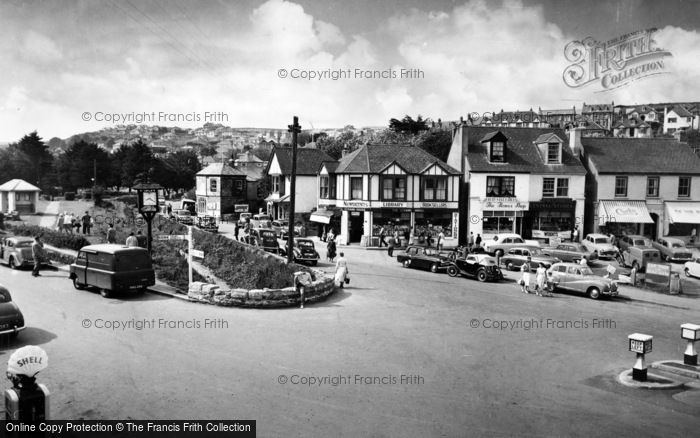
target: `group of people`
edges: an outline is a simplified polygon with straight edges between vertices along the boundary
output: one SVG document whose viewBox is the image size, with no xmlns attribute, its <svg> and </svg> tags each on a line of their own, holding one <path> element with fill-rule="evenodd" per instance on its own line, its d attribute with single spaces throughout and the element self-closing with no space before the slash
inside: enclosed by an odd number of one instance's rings
<svg viewBox="0 0 700 438">
<path fill-rule="evenodd" d="M 552 296 L 551 289 L 547 282 L 547 271 L 545 266 L 543 263 L 539 263 L 535 273 L 535 282 L 534 293 L 539 296 Z M 521 265 L 521 277 L 518 282 L 521 288 L 521 292 L 528 294 L 533 293 L 531 290 L 532 283 L 531 274 L 532 265 L 531 257 L 527 257 L 526 262 Z"/>
<path fill-rule="evenodd" d="M 79 234 L 82 228 L 82 234 L 90 235 L 91 229 L 93 225 L 93 219 L 87 210 L 81 218 L 73 214 L 70 212 L 66 211 L 58 215 L 56 227 L 57 231 L 73 234 L 74 233 Z"/>
</svg>

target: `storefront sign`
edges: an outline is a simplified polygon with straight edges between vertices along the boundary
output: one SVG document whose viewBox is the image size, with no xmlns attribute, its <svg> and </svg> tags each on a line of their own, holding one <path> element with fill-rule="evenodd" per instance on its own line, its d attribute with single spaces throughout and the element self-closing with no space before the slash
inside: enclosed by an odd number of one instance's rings
<svg viewBox="0 0 700 438">
<path fill-rule="evenodd" d="M 370 206 L 370 202 L 364 201 L 353 201 L 355 200 L 347 201 L 341 200 L 337 203 L 338 207 L 357 208 L 369 208 Z"/>
<path fill-rule="evenodd" d="M 236 213 L 247 212 L 249 211 L 249 207 L 248 204 L 235 204 L 234 207 L 234 212 Z M 271 204 L 273 203 L 269 203 L 267 204 Z"/>
<path fill-rule="evenodd" d="M 499 210 L 522 211 L 529 209 L 529 203 L 520 201 L 514 198 L 485 197 L 482 201 L 482 208 L 485 210 Z"/>
<path fill-rule="evenodd" d="M 382 202 L 379 206 L 386 208 L 406 208 L 407 204 L 404 202 Z"/>
<path fill-rule="evenodd" d="M 423 203 L 418 203 L 417 206 L 423 208 L 448 208 L 448 206 L 447 202 L 421 202 Z"/>
<path fill-rule="evenodd" d="M 459 237 L 459 213 L 453 212 L 452 215 L 452 236 L 455 237 Z"/>
</svg>

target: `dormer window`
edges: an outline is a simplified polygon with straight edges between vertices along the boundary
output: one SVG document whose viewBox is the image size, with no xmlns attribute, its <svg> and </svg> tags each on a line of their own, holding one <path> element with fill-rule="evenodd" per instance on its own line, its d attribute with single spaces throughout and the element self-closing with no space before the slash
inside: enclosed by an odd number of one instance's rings
<svg viewBox="0 0 700 438">
<path fill-rule="evenodd" d="M 548 143 L 547 150 L 547 164 L 559 164 L 561 161 L 561 143 Z"/>
<path fill-rule="evenodd" d="M 505 142 L 491 142 L 491 153 L 490 162 L 505 162 Z"/>
</svg>

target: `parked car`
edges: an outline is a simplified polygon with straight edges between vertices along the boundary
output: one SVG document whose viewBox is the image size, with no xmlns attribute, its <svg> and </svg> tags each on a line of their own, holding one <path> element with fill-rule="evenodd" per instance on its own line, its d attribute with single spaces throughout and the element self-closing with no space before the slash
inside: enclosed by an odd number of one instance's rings
<svg viewBox="0 0 700 438">
<path fill-rule="evenodd" d="M 134 247 L 128 247 L 116 244 L 96 244 L 81 248 L 74 263 L 69 266 L 69 277 L 73 282 L 75 288 L 81 290 L 91 286 L 98 288 L 102 296 L 107 298 L 118 292 L 134 290 L 140 293 L 144 292 L 148 287 L 155 284 L 155 274 L 148 251 L 144 248 Z"/>
<path fill-rule="evenodd" d="M 451 263 L 448 256 L 441 253 L 436 249 L 419 246 L 409 246 L 402 252 L 397 254 L 397 261 L 407 268 L 427 269 L 434 273 L 445 270 L 451 265 Z"/>
<path fill-rule="evenodd" d="M 481 282 L 490 281 L 495 281 L 503 279 L 503 275 L 499 267 L 497 266 L 495 258 L 485 254 L 468 254 L 464 257 L 458 257 L 452 260 L 447 269 L 447 274 L 452 277 L 456 277 L 460 275 L 475 278 Z"/>
<path fill-rule="evenodd" d="M 618 248 L 623 252 L 630 247 L 651 247 L 652 243 L 650 239 L 644 236 L 638 235 L 626 235 L 619 238 L 617 242 Z"/>
<path fill-rule="evenodd" d="M 557 258 L 564 262 L 573 262 L 577 263 L 585 256 L 588 261 L 598 260 L 597 254 L 589 251 L 580 243 L 569 242 L 567 243 L 560 244 L 554 247 L 548 247 L 542 248 L 543 254 Z"/>
<path fill-rule="evenodd" d="M 487 253 L 494 255 L 499 255 L 501 256 L 510 249 L 517 247 L 540 248 L 540 242 L 533 240 L 524 240 L 520 235 L 512 233 L 503 233 L 497 235 L 492 239 L 482 242 L 482 245 Z"/>
<path fill-rule="evenodd" d="M 652 247 L 657 248 L 666 262 L 684 262 L 693 260 L 692 253 L 685 245 L 684 241 L 677 238 L 663 237 L 652 243 Z"/>
<path fill-rule="evenodd" d="M 176 221 L 184 225 L 194 225 L 194 219 L 191 212 L 188 210 L 183 209 L 173 210 L 173 215 Z"/>
<path fill-rule="evenodd" d="M 257 214 L 252 217 L 251 222 L 251 227 L 258 228 L 272 228 L 271 224 L 272 220 L 271 216 L 267 214 Z"/>
<path fill-rule="evenodd" d="M 644 271 L 648 263 L 658 263 L 662 260 L 658 250 L 652 247 L 640 246 L 629 246 L 622 254 L 624 265 L 631 267 L 639 271 Z"/>
<path fill-rule="evenodd" d="M 691 277 L 695 277 L 700 278 L 700 258 L 694 259 L 696 260 L 686 262 L 684 265 L 684 272 L 686 276 Z"/>
<path fill-rule="evenodd" d="M 591 233 L 586 236 L 581 243 L 588 251 L 596 254 L 600 258 L 615 258 L 618 252 L 616 248 L 610 243 L 610 238 L 606 235 L 595 233 Z"/>
<path fill-rule="evenodd" d="M 34 260 L 32 250 L 32 246 L 34 239 L 30 237 L 19 236 L 3 237 L 0 247 L 0 261 L 6 264 L 13 269 L 17 269 L 23 267 L 29 267 L 34 265 Z M 41 264 L 51 264 L 48 260 Z"/>
<path fill-rule="evenodd" d="M 526 262 L 528 257 L 531 257 L 531 270 L 536 270 L 540 263 L 543 263 L 547 269 L 553 264 L 561 261 L 561 260 L 550 255 L 546 255 L 541 249 L 535 248 L 519 247 L 521 248 L 512 248 L 500 259 L 500 263 L 509 270 L 514 270 L 518 269 Z"/>
<path fill-rule="evenodd" d="M 283 239 L 288 235 L 288 231 L 289 223 L 287 220 L 276 220 L 271 222 L 271 228 L 277 233 L 278 237 L 282 238 Z"/>
<path fill-rule="evenodd" d="M 25 323 L 23 315 L 16 303 L 12 301 L 11 295 L 8 289 L 0 284 L 0 335 L 7 335 L 11 337 L 16 337 L 19 333 L 21 331 L 25 329 Z"/>
<path fill-rule="evenodd" d="M 249 219 L 250 220 L 252 217 L 252 213 L 246 212 L 244 212 L 240 214 L 238 221 L 238 225 L 241 226 L 245 226 Z"/>
<path fill-rule="evenodd" d="M 252 228 L 244 239 L 245 242 L 251 245 L 262 247 L 265 251 L 280 255 L 285 252 L 281 249 L 277 239 L 277 235 L 272 229 L 266 228 Z"/>
<path fill-rule="evenodd" d="M 197 216 L 195 224 L 200 230 L 216 233 L 218 232 L 218 225 L 215 217 L 211 216 Z"/>
<path fill-rule="evenodd" d="M 315 249 L 314 243 L 311 239 L 299 238 L 295 238 L 294 241 L 293 253 L 294 255 L 294 261 L 298 263 L 307 263 L 313 266 L 317 265 L 318 261 L 320 257 L 318 253 Z"/>
<path fill-rule="evenodd" d="M 586 294 L 593 299 L 597 299 L 603 296 L 617 296 L 617 285 L 613 280 L 595 275 L 589 267 L 580 265 L 575 263 L 565 263 L 556 263 L 547 270 L 548 282 L 556 290 L 563 290 Z"/>
<path fill-rule="evenodd" d="M 547 242 L 550 242 L 550 238 L 558 238 L 562 241 L 567 241 L 571 240 L 572 236 L 572 231 L 568 226 L 567 229 L 563 229 L 557 225 L 553 224 L 544 224 L 546 225 L 541 225 L 539 229 L 532 229 L 532 237 L 535 239 Z"/>
</svg>

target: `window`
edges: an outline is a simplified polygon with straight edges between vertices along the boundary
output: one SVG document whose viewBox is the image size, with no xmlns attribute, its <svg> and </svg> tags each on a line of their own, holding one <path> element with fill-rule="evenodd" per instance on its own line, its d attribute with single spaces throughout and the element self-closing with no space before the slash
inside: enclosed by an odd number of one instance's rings
<svg viewBox="0 0 700 438">
<path fill-rule="evenodd" d="M 514 197 L 514 185 L 515 177 L 499 177 L 491 176 L 487 178 L 487 185 L 486 196 L 491 197 Z"/>
<path fill-rule="evenodd" d="M 218 186 L 218 180 L 216 179 L 211 179 L 210 182 L 210 191 L 213 192 L 217 192 Z"/>
<path fill-rule="evenodd" d="M 659 195 L 659 187 L 660 181 L 659 177 L 648 177 L 647 182 L 646 196 L 649 197 L 658 197 Z"/>
<path fill-rule="evenodd" d="M 272 193 L 279 193 L 280 191 L 280 176 L 271 176 L 270 181 L 270 189 Z"/>
<path fill-rule="evenodd" d="M 568 188 L 569 179 L 567 178 L 557 178 L 557 182 L 556 195 L 558 197 L 567 197 L 568 195 Z"/>
<path fill-rule="evenodd" d="M 491 157 L 490 161 L 495 162 L 505 162 L 505 142 L 491 142 Z"/>
<path fill-rule="evenodd" d="M 423 176 L 423 200 L 434 200 L 443 201 L 447 200 L 447 177 L 439 176 Z"/>
<path fill-rule="evenodd" d="M 386 177 L 382 176 L 382 200 L 406 200 L 406 177 Z"/>
<path fill-rule="evenodd" d="M 690 177 L 679 177 L 678 194 L 679 197 L 689 197 L 690 195 L 690 191 L 691 181 Z"/>
<path fill-rule="evenodd" d="M 329 199 L 330 195 L 329 178 L 328 176 L 321 176 L 320 179 L 320 198 L 323 199 Z"/>
<path fill-rule="evenodd" d="M 543 197 L 553 197 L 555 192 L 555 179 L 553 178 L 544 178 L 543 181 Z"/>
<path fill-rule="evenodd" d="M 677 118 L 675 117 L 669 117 L 667 120 L 668 123 L 677 123 Z"/>
<path fill-rule="evenodd" d="M 244 184 L 243 180 L 237 179 L 239 180 L 235 180 L 234 187 L 235 194 L 236 193 L 240 193 L 244 191 Z"/>
<path fill-rule="evenodd" d="M 351 193 L 351 199 L 355 200 L 362 199 L 363 191 L 363 184 L 362 177 L 350 177 Z"/>
<path fill-rule="evenodd" d="M 617 176 L 615 179 L 615 196 L 618 197 L 627 197 L 628 177 L 624 176 L 623 176 Z"/>
<path fill-rule="evenodd" d="M 560 144 L 558 143 L 549 143 L 548 146 L 547 159 L 547 163 L 550 164 L 555 164 L 560 162 Z"/>
</svg>

